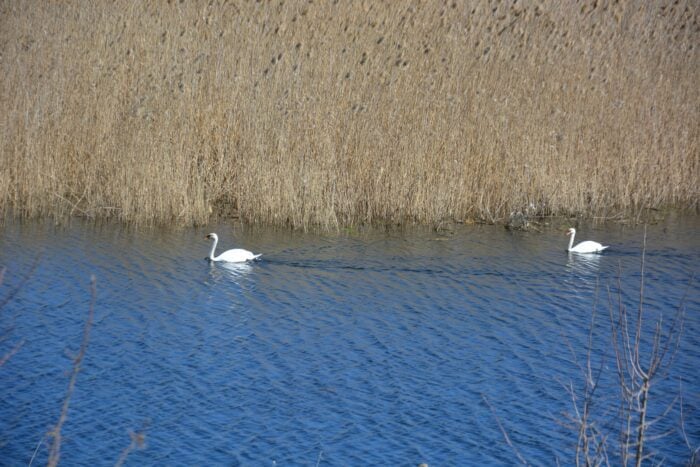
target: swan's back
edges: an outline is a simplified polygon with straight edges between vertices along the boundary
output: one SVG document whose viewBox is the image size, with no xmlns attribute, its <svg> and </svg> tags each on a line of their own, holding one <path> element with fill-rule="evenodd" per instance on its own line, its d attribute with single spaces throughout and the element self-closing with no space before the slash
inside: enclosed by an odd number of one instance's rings
<svg viewBox="0 0 700 467">
<path fill-rule="evenodd" d="M 241 262 L 252 261 L 262 256 L 261 254 L 254 254 L 248 250 L 242 249 L 232 249 L 224 252 L 212 259 L 215 261 L 232 262 Z"/>
<path fill-rule="evenodd" d="M 609 247 L 594 241 L 584 241 L 571 248 L 569 251 L 579 253 L 591 253 L 600 252 L 604 250 Z"/>
</svg>

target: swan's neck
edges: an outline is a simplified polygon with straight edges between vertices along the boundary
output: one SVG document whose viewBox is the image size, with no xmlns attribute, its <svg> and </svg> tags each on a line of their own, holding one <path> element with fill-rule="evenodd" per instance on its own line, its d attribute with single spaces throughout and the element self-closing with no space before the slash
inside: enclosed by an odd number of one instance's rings
<svg viewBox="0 0 700 467">
<path fill-rule="evenodd" d="M 574 242 L 575 232 L 573 232 L 570 234 L 570 238 L 568 246 L 568 250 L 571 250 Z"/>
<path fill-rule="evenodd" d="M 214 260 L 215 249 L 216 249 L 218 241 L 218 238 L 214 238 L 209 257 L 210 260 Z"/>
</svg>

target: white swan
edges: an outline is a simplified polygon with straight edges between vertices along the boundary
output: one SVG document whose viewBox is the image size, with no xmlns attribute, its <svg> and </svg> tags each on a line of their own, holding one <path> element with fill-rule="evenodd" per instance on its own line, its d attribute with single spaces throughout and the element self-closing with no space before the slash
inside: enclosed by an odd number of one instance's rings
<svg viewBox="0 0 700 467">
<path fill-rule="evenodd" d="M 609 247 L 605 246 L 597 242 L 591 241 L 585 241 L 578 244 L 574 247 L 573 245 L 576 232 L 575 228 L 569 228 L 566 235 L 570 235 L 570 240 L 568 246 L 567 251 L 577 253 L 593 253 L 600 252 Z"/>
<path fill-rule="evenodd" d="M 240 263 L 254 260 L 262 256 L 262 254 L 256 254 L 244 249 L 233 249 L 225 251 L 217 256 L 213 256 L 218 243 L 218 237 L 216 233 L 211 233 L 205 236 L 208 239 L 213 239 L 213 244 L 208 258 L 210 261 Z"/>
</svg>

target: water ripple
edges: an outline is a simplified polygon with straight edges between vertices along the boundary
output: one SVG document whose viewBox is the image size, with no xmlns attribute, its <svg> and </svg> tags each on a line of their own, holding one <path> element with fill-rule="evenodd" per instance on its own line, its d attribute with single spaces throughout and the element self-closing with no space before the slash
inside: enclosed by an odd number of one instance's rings
<svg viewBox="0 0 700 467">
<path fill-rule="evenodd" d="M 24 346 L 0 371 L 0 457 L 12 464 L 26 464 L 37 443 L 56 420 L 90 301 L 89 276 L 97 276 L 97 312 L 90 345 L 79 379 L 65 430 L 64 460 L 70 464 L 111 464 L 129 443 L 128 431 L 146 429 L 147 448 L 130 454 L 133 464 L 165 464 L 394 465 L 510 464 L 513 460 L 496 420 L 501 422 L 520 451 L 534 464 L 568 463 L 576 436 L 560 425 L 561 414 L 573 409 L 563 384 L 579 384 L 590 324 L 594 325 L 593 359 L 609 366 L 601 388 L 612 402 L 618 391 L 610 364 L 608 302 L 619 300 L 632 310 L 637 305 L 643 231 L 611 225 L 590 234 L 612 245 L 603 255 L 567 255 L 563 232 L 523 233 L 492 227 L 463 227 L 446 236 L 420 229 L 403 232 L 369 232 L 355 236 L 330 236 L 270 231 L 234 231 L 217 225 L 221 237 L 264 254 L 263 260 L 246 266 L 204 262 L 207 246 L 201 229 L 137 233 L 115 226 L 28 224 L 7 226 L 0 236 L 0 261 L 11 271 L 0 293 L 6 293 L 33 261 L 33 251 L 45 251 L 35 274 L 3 312 L 2 322 L 11 343 L 25 338 Z M 666 382 L 659 383 L 660 402 L 668 403 L 682 382 L 687 433 L 700 433 L 700 381 L 695 369 L 700 361 L 700 292 L 687 280 L 697 272 L 700 248 L 693 235 L 698 219 L 687 219 L 674 225 L 650 227 L 647 237 L 645 288 L 651 333 L 654 317 L 672 315 L 685 296 L 686 328 L 679 355 Z M 650 445 L 671 460 L 682 462 L 688 452 L 678 435 Z M 41 447 L 38 460 L 46 461 L 47 448 Z"/>
</svg>

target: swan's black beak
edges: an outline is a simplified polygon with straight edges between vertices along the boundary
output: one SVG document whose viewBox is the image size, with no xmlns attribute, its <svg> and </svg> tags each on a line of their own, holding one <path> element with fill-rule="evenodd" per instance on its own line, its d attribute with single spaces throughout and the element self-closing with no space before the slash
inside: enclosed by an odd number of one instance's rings
<svg viewBox="0 0 700 467">
<path fill-rule="evenodd" d="M 205 237 L 205 239 L 210 239 L 211 237 L 208 233 Z"/>
</svg>

